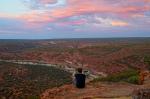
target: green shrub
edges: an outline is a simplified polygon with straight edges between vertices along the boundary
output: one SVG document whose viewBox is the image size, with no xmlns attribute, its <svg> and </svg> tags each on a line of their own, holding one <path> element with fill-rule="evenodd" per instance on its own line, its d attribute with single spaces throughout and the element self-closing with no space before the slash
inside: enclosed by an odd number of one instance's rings
<svg viewBox="0 0 150 99">
<path fill-rule="evenodd" d="M 136 70 L 132 69 L 129 69 L 120 73 L 110 75 L 104 78 L 97 78 L 93 80 L 93 82 L 102 81 L 115 82 L 123 81 L 135 84 L 139 83 L 138 82 L 138 72 Z"/>
<path fill-rule="evenodd" d="M 148 68 L 150 71 L 150 56 L 145 56 L 144 58 L 144 62 L 148 64 Z"/>
<path fill-rule="evenodd" d="M 136 75 L 134 76 L 132 76 L 127 79 L 127 82 L 135 84 L 138 84 L 138 79 L 140 78 Z"/>
</svg>

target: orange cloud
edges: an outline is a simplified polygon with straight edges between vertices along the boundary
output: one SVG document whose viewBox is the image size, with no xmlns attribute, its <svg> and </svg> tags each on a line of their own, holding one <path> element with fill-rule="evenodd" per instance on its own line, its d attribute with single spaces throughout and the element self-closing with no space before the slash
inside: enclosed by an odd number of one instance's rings
<svg viewBox="0 0 150 99">
<path fill-rule="evenodd" d="M 113 26 L 128 26 L 129 24 L 127 22 L 121 21 L 112 21 L 111 24 Z"/>
</svg>

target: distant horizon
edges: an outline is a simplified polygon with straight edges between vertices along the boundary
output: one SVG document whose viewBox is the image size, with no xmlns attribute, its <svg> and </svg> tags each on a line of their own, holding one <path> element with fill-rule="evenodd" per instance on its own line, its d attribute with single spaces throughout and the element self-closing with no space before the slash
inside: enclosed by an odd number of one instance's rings
<svg viewBox="0 0 150 99">
<path fill-rule="evenodd" d="M 139 38 L 139 39 L 144 38 L 150 38 L 150 37 L 88 37 L 90 38 L 36 38 L 34 39 L 30 38 L 32 39 L 28 38 L 24 39 L 23 37 L 23 39 L 19 38 L 13 38 L 9 39 L 5 38 L 0 38 L 0 40 L 60 40 L 58 39 L 63 40 L 67 39 L 65 40 L 74 39 L 129 39 L 127 38 L 131 39 L 135 39 L 134 38 L 138 39 Z"/>
</svg>

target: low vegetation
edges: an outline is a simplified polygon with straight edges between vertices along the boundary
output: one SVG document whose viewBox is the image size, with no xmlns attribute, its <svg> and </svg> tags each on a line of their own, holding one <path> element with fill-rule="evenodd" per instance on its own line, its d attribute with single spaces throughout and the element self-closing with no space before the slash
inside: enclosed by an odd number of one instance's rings
<svg viewBox="0 0 150 99">
<path fill-rule="evenodd" d="M 110 75 L 104 78 L 97 78 L 92 82 L 103 81 L 114 82 L 118 82 L 123 81 L 134 84 L 138 84 L 138 72 L 136 70 L 132 69 L 129 69 L 120 73 Z"/>
<path fill-rule="evenodd" d="M 150 71 L 150 56 L 145 56 L 144 61 L 144 62 L 148 64 L 148 68 Z"/>
<path fill-rule="evenodd" d="M 60 64 L 64 64 L 70 66 L 76 66 L 82 64 L 93 72 L 101 72 L 105 73 L 110 76 L 104 78 L 98 78 L 93 81 L 99 81 L 118 82 L 123 81 L 135 84 L 139 83 L 138 82 L 138 74 L 136 70 L 137 68 L 150 69 L 150 38 L 121 38 L 119 39 L 115 38 L 113 39 L 86 39 L 54 40 L 0 40 L 0 60 L 20 60 L 39 61 L 49 63 Z M 18 99 L 25 99 L 28 95 L 30 99 L 38 99 L 39 93 L 41 93 L 48 88 L 57 87 L 71 82 L 71 74 L 62 70 L 51 67 L 27 65 L 21 65 L 8 63 L 0 62 L 0 98 L 5 95 L 7 99 L 11 98 L 16 99 L 16 97 L 21 97 Z"/>
<path fill-rule="evenodd" d="M 23 65 L 8 63 L 4 62 L 0 62 L 0 76 L 2 79 L 2 81 L 0 83 L 0 97 L 4 97 L 8 99 L 12 99 L 10 98 L 17 99 L 38 99 L 39 95 L 44 91 L 49 88 L 57 87 L 62 85 L 71 83 L 71 74 L 65 71 L 51 67 L 42 66 L 36 65 L 37 66 L 31 65 Z"/>
</svg>

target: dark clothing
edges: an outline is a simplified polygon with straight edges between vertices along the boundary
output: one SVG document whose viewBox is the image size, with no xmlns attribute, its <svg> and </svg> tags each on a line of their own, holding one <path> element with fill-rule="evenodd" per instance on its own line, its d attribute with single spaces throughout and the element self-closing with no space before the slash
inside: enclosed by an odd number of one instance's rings
<svg viewBox="0 0 150 99">
<path fill-rule="evenodd" d="M 76 87 L 79 88 L 84 88 L 85 86 L 85 80 L 86 76 L 83 74 L 75 74 Z"/>
</svg>

